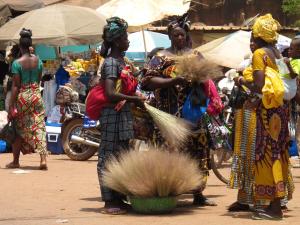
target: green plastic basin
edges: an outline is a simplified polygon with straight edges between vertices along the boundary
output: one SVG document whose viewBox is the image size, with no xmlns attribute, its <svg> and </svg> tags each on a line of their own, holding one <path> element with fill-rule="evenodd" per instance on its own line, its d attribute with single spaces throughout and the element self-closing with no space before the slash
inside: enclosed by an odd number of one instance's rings
<svg viewBox="0 0 300 225">
<path fill-rule="evenodd" d="M 177 204 L 177 200 L 176 197 L 159 197 L 145 198 L 133 197 L 134 196 L 130 197 L 130 200 L 133 210 L 137 212 L 137 213 L 148 214 L 164 214 L 172 212 L 175 208 Z"/>
</svg>

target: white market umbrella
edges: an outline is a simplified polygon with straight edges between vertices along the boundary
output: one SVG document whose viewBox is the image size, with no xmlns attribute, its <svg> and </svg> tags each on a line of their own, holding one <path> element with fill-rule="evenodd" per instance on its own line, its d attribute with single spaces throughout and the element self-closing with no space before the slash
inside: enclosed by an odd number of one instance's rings
<svg viewBox="0 0 300 225">
<path fill-rule="evenodd" d="M 99 7 L 96 11 L 99 12 L 108 18 L 115 16 L 117 16 L 124 19 L 128 22 L 129 26 L 142 26 L 161 19 L 164 15 L 162 13 L 159 9 L 159 5 L 155 1 L 147 0 L 112 0 Z"/>
<path fill-rule="evenodd" d="M 99 12 L 108 18 L 115 16 L 125 19 L 128 23 L 130 28 L 136 30 L 137 26 L 143 32 L 144 26 L 158 20 L 162 20 L 165 16 L 176 15 L 181 15 L 189 9 L 190 1 L 176 0 L 112 0 L 99 7 L 97 10 Z M 145 52 L 146 54 L 147 49 L 144 32 L 143 36 Z"/>
<path fill-rule="evenodd" d="M 31 29 L 33 33 L 33 44 L 44 44 L 54 46 L 58 46 L 77 45 L 98 43 L 102 40 L 101 36 L 103 28 L 106 23 L 105 18 L 94 10 L 88 8 L 68 5 L 60 5 L 60 4 L 42 8 L 28 12 L 11 20 L 0 28 L 0 48 L 4 49 L 8 45 L 12 42 L 17 42 L 19 38 L 19 33 L 22 28 Z"/>
<path fill-rule="evenodd" d="M 136 60 L 134 59 L 140 60 L 144 58 L 145 49 L 143 36 L 143 32 L 141 31 L 139 32 L 131 33 L 128 38 L 130 42 L 130 44 L 129 48 L 126 53 L 126 56 L 130 58 L 131 59 Z M 169 35 L 162 34 L 157 32 L 145 31 L 144 30 L 144 34 L 146 45 L 146 52 L 148 53 L 152 51 L 155 48 L 161 47 L 166 48 L 170 46 L 171 46 L 171 42 L 168 36 Z"/>
<path fill-rule="evenodd" d="M 232 68 L 237 68 L 244 59 L 245 56 L 251 54 L 250 45 L 251 32 L 243 31 L 238 31 L 223 37 L 215 40 L 196 48 L 196 50 L 202 53 L 205 58 L 212 61 L 221 66 Z M 291 41 L 292 40 L 284 36 L 280 35 L 277 46 L 284 48 L 288 47 Z"/>
<path fill-rule="evenodd" d="M 6 18 L 12 15 L 11 10 L 19 11 L 23 11 L 25 12 L 44 7 L 44 3 L 43 0 L 0 0 L 0 17 Z"/>
</svg>

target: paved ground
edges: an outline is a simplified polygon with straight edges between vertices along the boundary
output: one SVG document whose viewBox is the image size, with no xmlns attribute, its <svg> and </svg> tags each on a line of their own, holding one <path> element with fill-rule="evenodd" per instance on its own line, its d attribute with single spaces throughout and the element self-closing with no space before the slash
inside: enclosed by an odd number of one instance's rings
<svg viewBox="0 0 300 225">
<path fill-rule="evenodd" d="M 180 200 L 179 205 L 175 212 L 169 215 L 157 216 L 150 216 L 138 215 L 131 212 L 127 215 L 121 216 L 111 216 L 98 213 L 103 205 L 100 201 L 99 195 L 98 182 L 96 174 L 96 158 L 85 162 L 76 162 L 68 160 L 65 156 L 49 156 L 49 171 L 42 171 L 36 170 L 40 160 L 38 155 L 23 156 L 21 160 L 22 169 L 29 172 L 28 174 L 13 174 L 14 170 L 2 169 L 10 160 L 12 156 L 9 154 L 1 154 L 0 157 L 0 225 L 53 225 L 57 224 L 92 225 L 153 225 L 179 225 L 186 224 L 191 225 L 195 224 L 216 225 L 214 224 L 227 225 L 241 224 L 245 225 L 252 224 L 258 225 L 263 224 L 300 224 L 300 169 L 293 169 L 296 187 L 294 198 L 288 205 L 290 210 L 285 215 L 285 219 L 279 222 L 265 221 L 252 221 L 250 213 L 228 213 L 225 208 L 236 199 L 236 191 L 227 189 L 212 173 L 209 179 L 209 184 L 205 193 L 209 197 L 216 201 L 219 205 L 217 207 L 195 208 L 190 206 L 191 201 L 190 196 L 182 196 Z"/>
</svg>

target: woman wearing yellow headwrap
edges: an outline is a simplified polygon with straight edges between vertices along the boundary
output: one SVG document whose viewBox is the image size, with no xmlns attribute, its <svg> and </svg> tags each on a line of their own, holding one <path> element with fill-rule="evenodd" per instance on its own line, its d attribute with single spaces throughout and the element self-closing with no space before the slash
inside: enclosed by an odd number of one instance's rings
<svg viewBox="0 0 300 225">
<path fill-rule="evenodd" d="M 263 205 L 267 202 L 270 202 L 269 206 L 256 212 L 254 218 L 275 220 L 282 219 L 283 215 L 281 208 L 280 200 L 287 196 L 290 200 L 293 190 L 293 184 L 290 171 L 290 165 L 288 151 L 289 144 L 288 117 L 289 114 L 287 102 L 283 102 L 283 97 L 282 84 L 280 80 L 275 80 L 278 73 L 278 69 L 274 59 L 281 57 L 280 53 L 274 46 L 278 37 L 279 23 L 270 16 L 272 15 L 268 14 L 258 18 L 253 27 L 252 34 L 254 43 L 260 47 L 254 52 L 252 60 L 253 77 L 253 81 L 248 81 L 241 77 L 236 80 L 236 82 L 247 87 L 258 96 L 252 107 L 256 107 L 257 123 L 257 127 L 254 176 L 254 201 L 256 205 Z"/>
</svg>

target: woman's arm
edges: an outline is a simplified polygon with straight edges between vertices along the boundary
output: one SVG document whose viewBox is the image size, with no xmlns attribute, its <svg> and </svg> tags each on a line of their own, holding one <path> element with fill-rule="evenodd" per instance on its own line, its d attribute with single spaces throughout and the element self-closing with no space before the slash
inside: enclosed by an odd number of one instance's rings
<svg viewBox="0 0 300 225">
<path fill-rule="evenodd" d="M 244 78 L 240 77 L 238 83 L 247 87 L 251 92 L 260 94 L 262 93 L 262 89 L 264 85 L 265 79 L 264 81 L 265 77 L 264 71 L 258 70 L 253 72 L 253 81 L 251 82 L 246 81 Z"/>
<path fill-rule="evenodd" d="M 18 94 L 19 94 L 19 90 L 21 85 L 21 80 L 19 75 L 17 73 L 15 76 L 14 74 L 13 81 L 11 91 L 11 95 L 9 107 L 10 109 L 9 111 L 11 112 L 11 110 L 14 106 L 15 107 L 16 102 Z"/>
<path fill-rule="evenodd" d="M 186 80 L 182 77 L 171 78 L 167 78 L 148 76 L 150 77 L 145 77 L 142 81 L 143 90 L 144 89 L 148 91 L 152 91 L 156 89 L 163 88 L 168 88 L 172 87 L 176 85 L 185 84 Z"/>
<path fill-rule="evenodd" d="M 264 73 L 266 66 L 266 60 L 267 55 L 264 49 L 258 49 L 253 53 L 252 62 L 253 76 L 253 80 L 252 82 L 248 82 L 243 78 L 239 78 L 239 82 L 238 83 L 247 87 L 251 92 L 261 94 L 262 92 L 262 88 L 264 87 L 265 81 L 265 71 Z"/>
<path fill-rule="evenodd" d="M 289 59 L 287 58 L 286 58 L 284 59 L 286 64 L 288 68 L 290 73 L 290 77 L 293 79 L 294 79 L 300 75 L 296 73 L 293 68 L 291 64 Z"/>
</svg>

